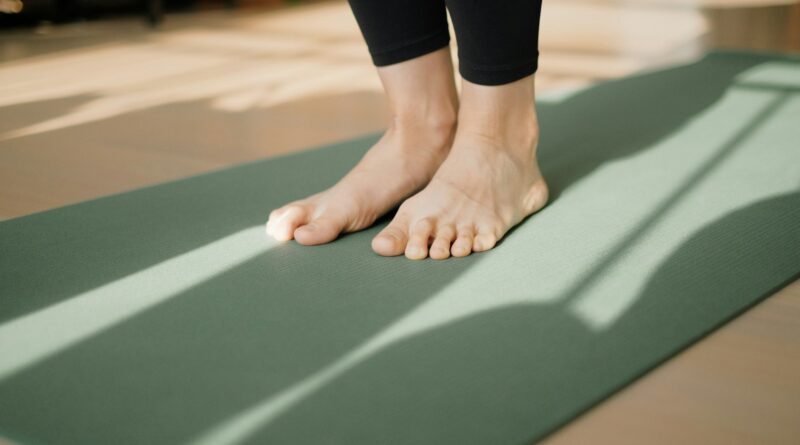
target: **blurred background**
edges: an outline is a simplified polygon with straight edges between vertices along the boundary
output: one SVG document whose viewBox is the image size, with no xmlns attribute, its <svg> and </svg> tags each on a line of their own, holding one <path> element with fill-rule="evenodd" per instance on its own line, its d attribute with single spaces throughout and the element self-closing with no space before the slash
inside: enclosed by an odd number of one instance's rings
<svg viewBox="0 0 800 445">
<path fill-rule="evenodd" d="M 386 122 L 386 108 L 375 72 L 346 0 L 0 0 L 0 219 L 6 219 L 258 159 L 343 140 L 381 130 Z M 728 48 L 778 52 L 800 52 L 800 0 L 545 0 L 541 28 L 541 60 L 536 82 L 539 94 L 558 94 L 641 71 L 694 60 L 711 48 Z"/>
</svg>

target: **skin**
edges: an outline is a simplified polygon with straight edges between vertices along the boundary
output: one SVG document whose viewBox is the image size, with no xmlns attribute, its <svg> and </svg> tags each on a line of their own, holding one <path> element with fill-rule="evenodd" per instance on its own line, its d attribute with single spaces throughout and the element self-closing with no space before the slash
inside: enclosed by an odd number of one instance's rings
<svg viewBox="0 0 800 445">
<path fill-rule="evenodd" d="M 270 213 L 266 232 L 280 240 L 294 239 L 301 244 L 314 245 L 330 242 L 341 234 L 366 229 L 379 217 L 402 202 L 393 220 L 372 241 L 373 251 L 384 256 L 404 255 L 410 259 L 461 257 L 490 249 L 514 226 L 546 204 L 548 196 L 547 185 L 539 170 L 536 154 L 539 133 L 534 100 L 533 75 L 502 86 L 482 86 L 463 80 L 459 105 L 449 47 L 399 64 L 377 68 L 388 99 L 392 117 L 388 130 L 349 173 L 330 189 L 284 206 Z"/>
</svg>

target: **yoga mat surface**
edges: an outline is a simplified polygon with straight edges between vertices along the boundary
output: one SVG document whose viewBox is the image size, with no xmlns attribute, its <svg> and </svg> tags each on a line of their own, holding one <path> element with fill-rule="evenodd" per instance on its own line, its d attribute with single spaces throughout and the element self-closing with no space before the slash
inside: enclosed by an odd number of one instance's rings
<svg viewBox="0 0 800 445">
<path fill-rule="evenodd" d="M 800 272 L 800 59 L 740 53 L 715 53 L 689 65 L 648 73 L 541 100 L 541 163 L 555 196 L 551 204 L 510 233 L 495 250 L 441 262 L 378 257 L 370 251 L 370 241 L 383 224 L 317 248 L 270 241 L 262 231 L 268 210 L 331 185 L 357 161 L 376 136 L 122 194 L 0 223 L 0 434 L 24 444 L 175 444 L 255 443 L 300 444 L 520 444 L 538 440 L 789 282 Z"/>
</svg>

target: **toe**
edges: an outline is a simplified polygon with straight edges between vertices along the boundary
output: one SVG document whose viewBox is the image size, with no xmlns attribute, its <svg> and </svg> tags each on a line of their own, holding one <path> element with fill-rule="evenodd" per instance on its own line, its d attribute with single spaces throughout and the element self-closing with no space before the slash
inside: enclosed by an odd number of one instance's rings
<svg viewBox="0 0 800 445">
<path fill-rule="evenodd" d="M 455 229 L 451 226 L 446 225 L 437 229 L 436 236 L 430 248 L 429 253 L 430 257 L 434 259 L 447 259 L 450 255 L 451 244 L 455 236 Z"/>
<path fill-rule="evenodd" d="M 433 233 L 434 225 L 432 220 L 426 218 L 418 221 L 414 226 L 410 234 L 409 241 L 406 247 L 405 252 L 406 257 L 410 259 L 423 259 L 427 257 L 428 253 L 428 245 L 431 234 Z"/>
<path fill-rule="evenodd" d="M 308 215 L 307 209 L 301 205 L 288 205 L 275 214 L 275 218 L 271 217 L 267 225 L 267 232 L 275 238 L 279 240 L 288 240 L 292 239 L 295 229 L 300 225 L 306 222 Z"/>
<path fill-rule="evenodd" d="M 497 238 L 495 234 L 487 232 L 479 232 L 475 237 L 472 248 L 476 252 L 480 252 L 488 250 L 494 247 L 497 241 Z"/>
<path fill-rule="evenodd" d="M 384 256 L 394 256 L 403 255 L 408 241 L 407 226 L 406 219 L 399 215 L 372 240 L 372 249 L 378 254 Z"/>
<path fill-rule="evenodd" d="M 311 221 L 307 224 L 299 226 L 294 232 L 294 237 L 297 242 L 304 245 L 316 245 L 326 243 L 335 240 L 344 228 L 344 222 L 330 217 L 321 217 Z"/>
<path fill-rule="evenodd" d="M 266 231 L 268 235 L 272 235 L 274 229 L 275 223 L 279 218 L 281 214 L 285 211 L 285 207 L 283 208 L 276 209 L 270 212 L 266 225 Z"/>
<path fill-rule="evenodd" d="M 472 252 L 474 232 L 471 227 L 463 227 L 458 230 L 457 238 L 453 243 L 451 249 L 452 255 L 456 257 L 463 257 L 468 255 Z"/>
</svg>

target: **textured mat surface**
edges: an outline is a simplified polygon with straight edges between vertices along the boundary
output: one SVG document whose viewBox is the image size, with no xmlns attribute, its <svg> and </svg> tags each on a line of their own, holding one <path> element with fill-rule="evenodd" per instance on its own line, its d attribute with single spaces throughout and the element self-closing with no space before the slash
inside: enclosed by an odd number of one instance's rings
<svg viewBox="0 0 800 445">
<path fill-rule="evenodd" d="M 494 251 L 443 262 L 380 258 L 370 252 L 370 240 L 380 226 L 317 248 L 269 242 L 262 230 L 268 210 L 334 183 L 374 141 L 372 137 L 123 194 L 0 223 L 0 432 L 18 442 L 51 444 L 121 444 L 164 443 L 519 444 L 539 439 L 785 284 L 800 270 L 800 60 L 772 56 L 727 53 L 710 55 L 697 63 L 620 80 L 541 102 L 541 159 L 556 197 L 550 206 L 512 232 Z"/>
</svg>

